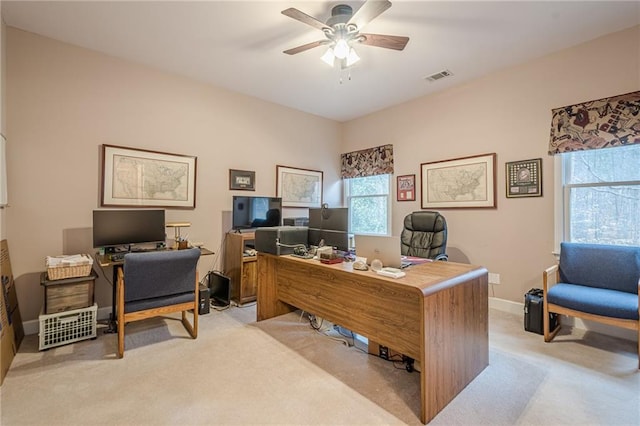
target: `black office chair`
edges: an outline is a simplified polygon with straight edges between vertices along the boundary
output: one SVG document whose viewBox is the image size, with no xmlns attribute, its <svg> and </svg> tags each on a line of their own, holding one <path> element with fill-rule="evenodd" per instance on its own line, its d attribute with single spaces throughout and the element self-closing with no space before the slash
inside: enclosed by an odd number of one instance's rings
<svg viewBox="0 0 640 426">
<path fill-rule="evenodd" d="M 434 260 L 448 260 L 448 256 L 446 253 L 447 231 L 447 226 L 445 218 L 439 212 L 431 211 L 417 211 L 406 216 L 404 220 L 404 227 L 401 234 L 401 255 L 433 259 Z"/>
</svg>

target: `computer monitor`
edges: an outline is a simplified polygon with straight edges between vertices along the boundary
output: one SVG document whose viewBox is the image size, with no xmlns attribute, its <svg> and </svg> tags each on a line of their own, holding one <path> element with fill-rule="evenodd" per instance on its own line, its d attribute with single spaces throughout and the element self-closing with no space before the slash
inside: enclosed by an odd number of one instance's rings
<svg viewBox="0 0 640 426">
<path fill-rule="evenodd" d="M 331 246 L 343 251 L 348 251 L 349 247 L 348 238 L 348 208 L 333 208 L 324 207 L 320 208 L 309 208 L 309 219 L 308 240 L 309 244 L 318 246 L 322 243 L 327 246 Z"/>
<path fill-rule="evenodd" d="M 208 276 L 208 282 L 210 301 L 213 306 L 224 307 L 229 306 L 230 302 L 230 278 L 227 277 L 216 271 L 211 271 Z"/>
<path fill-rule="evenodd" d="M 327 230 L 312 228 L 308 228 L 308 244 L 316 246 L 320 246 L 321 242 L 325 246 L 330 246 L 342 251 L 349 251 L 349 236 L 347 232 Z"/>
<path fill-rule="evenodd" d="M 112 247 L 145 243 L 164 243 L 166 238 L 165 221 L 165 210 L 153 210 L 142 209 L 138 210 L 93 210 L 93 248 L 108 247 Z"/>
<path fill-rule="evenodd" d="M 237 230 L 244 229 L 262 227 L 272 227 L 281 225 L 282 198 L 276 197 L 245 196 L 233 196 L 232 215 L 232 227 Z"/>
<path fill-rule="evenodd" d="M 348 222 L 349 218 L 348 213 L 348 208 L 345 207 L 341 208 L 333 208 L 324 207 L 320 208 L 309 208 L 309 228 L 313 228 L 336 231 L 348 232 Z"/>
</svg>

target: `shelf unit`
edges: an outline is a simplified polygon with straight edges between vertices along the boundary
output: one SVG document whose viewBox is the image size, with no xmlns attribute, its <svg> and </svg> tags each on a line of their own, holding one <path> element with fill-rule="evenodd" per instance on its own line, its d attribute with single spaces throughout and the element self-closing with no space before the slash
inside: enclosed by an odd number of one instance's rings
<svg viewBox="0 0 640 426">
<path fill-rule="evenodd" d="M 251 232 L 241 233 L 231 232 L 226 235 L 225 241 L 224 262 L 224 274 L 230 278 L 231 292 L 231 299 L 240 305 L 255 301 L 257 297 L 257 256 L 246 256 L 244 252 L 248 248 L 247 244 L 254 246 L 255 240 L 255 233 Z"/>
</svg>

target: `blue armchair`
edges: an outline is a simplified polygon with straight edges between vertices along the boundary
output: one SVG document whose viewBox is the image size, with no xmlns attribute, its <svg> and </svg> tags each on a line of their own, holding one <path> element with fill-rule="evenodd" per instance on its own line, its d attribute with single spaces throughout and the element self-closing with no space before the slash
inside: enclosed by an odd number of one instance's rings
<svg viewBox="0 0 640 426">
<path fill-rule="evenodd" d="M 199 283 L 196 266 L 200 255 L 200 248 L 180 250 L 172 250 L 142 253 L 131 253 L 124 256 L 124 266 L 118 271 L 117 288 L 118 357 L 123 358 L 124 351 L 125 323 L 130 322 L 182 311 L 182 322 L 193 339 L 197 338 L 198 326 Z M 193 311 L 193 324 L 189 323 L 186 316 L 187 311 Z"/>
<path fill-rule="evenodd" d="M 640 247 L 587 244 L 562 242 L 559 263 L 543 271 L 544 323 L 544 339 L 547 343 L 554 338 L 560 329 L 559 316 L 556 329 L 550 330 L 549 312 L 570 316 L 634 330 L 638 333 L 638 365 L 640 369 Z"/>
</svg>

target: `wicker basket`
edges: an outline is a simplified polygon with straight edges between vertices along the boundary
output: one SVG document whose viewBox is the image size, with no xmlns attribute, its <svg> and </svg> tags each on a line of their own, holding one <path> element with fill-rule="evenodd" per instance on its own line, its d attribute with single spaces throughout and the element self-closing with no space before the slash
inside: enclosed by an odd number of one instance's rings
<svg viewBox="0 0 640 426">
<path fill-rule="evenodd" d="M 48 257 L 46 262 L 48 279 L 51 280 L 56 280 L 70 278 L 87 276 L 91 273 L 93 261 L 91 257 L 85 254 L 86 255 L 82 255 L 83 259 L 70 265 L 50 265 L 52 258 Z"/>
</svg>

